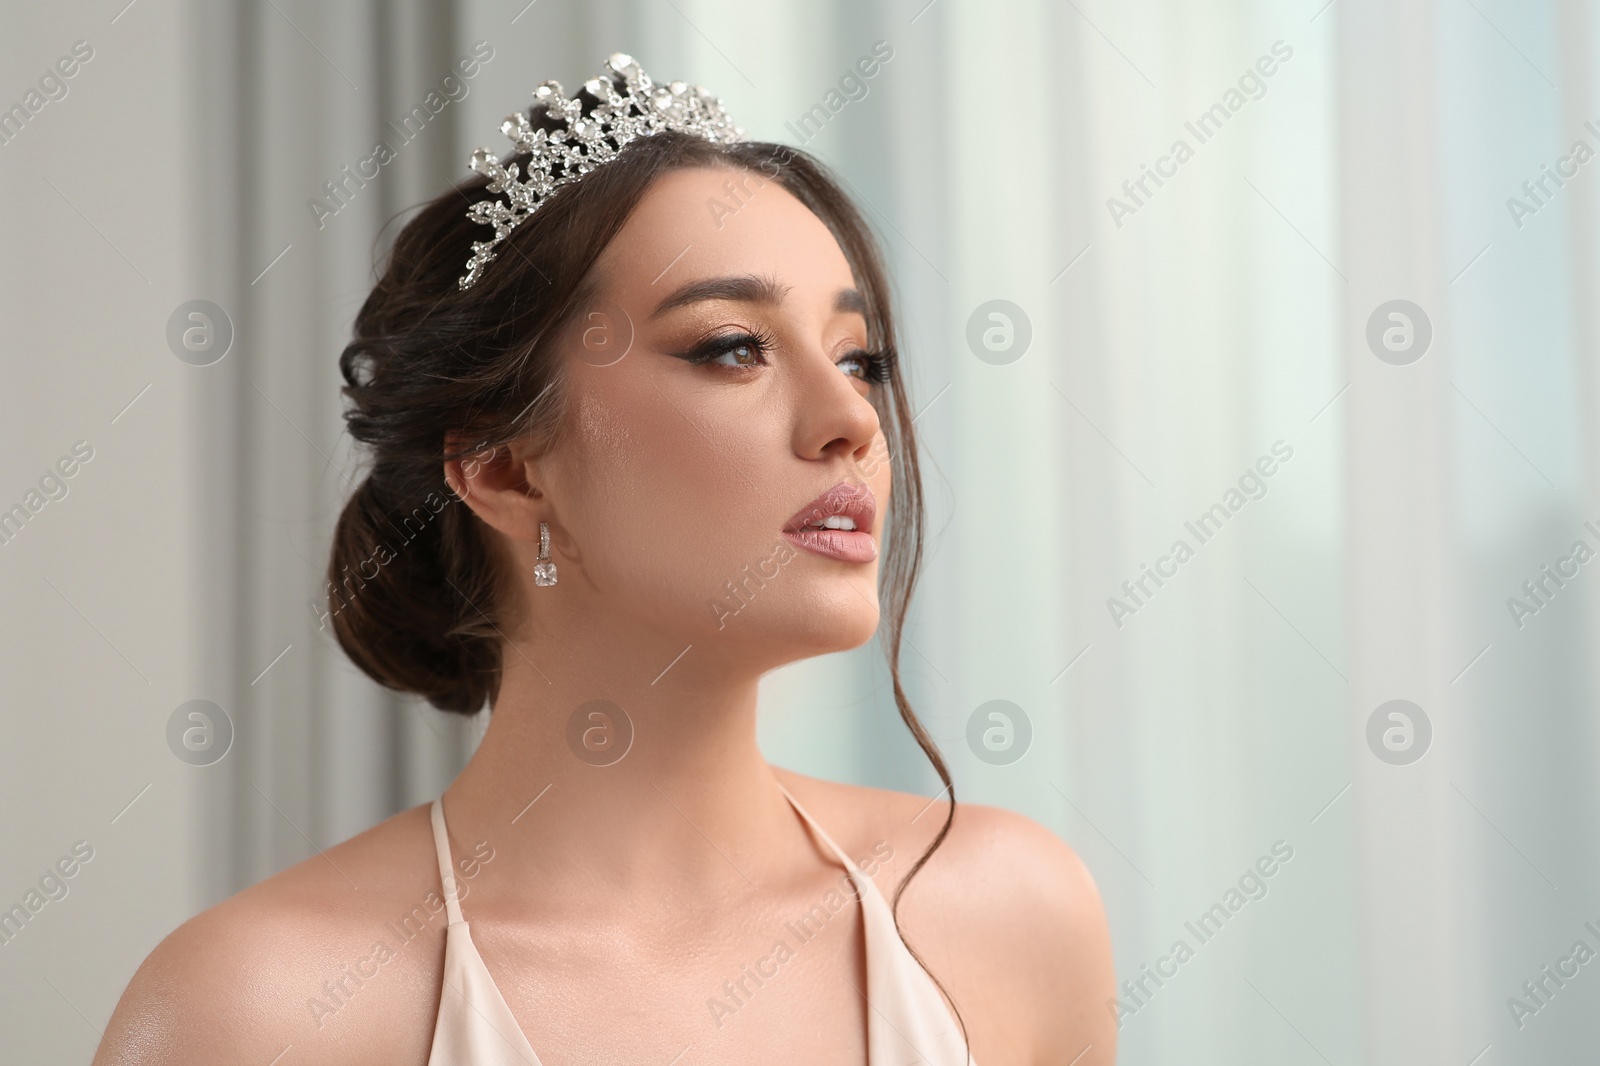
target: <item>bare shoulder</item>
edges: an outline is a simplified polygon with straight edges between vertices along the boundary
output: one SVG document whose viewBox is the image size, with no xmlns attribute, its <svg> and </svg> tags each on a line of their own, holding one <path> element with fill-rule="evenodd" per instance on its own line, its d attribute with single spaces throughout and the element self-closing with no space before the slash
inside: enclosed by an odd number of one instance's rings
<svg viewBox="0 0 1600 1066">
<path fill-rule="evenodd" d="M 1020 813 L 959 801 L 947 837 L 905 889 L 899 912 L 904 937 L 923 957 L 962 1011 L 977 1062 L 1077 1062 L 1079 1066 L 1107 1066 L 1114 1061 L 1116 1028 L 1106 1004 L 1114 995 L 1114 970 L 1104 906 L 1092 875 L 1073 849 L 1052 831 Z M 847 853 L 858 858 L 891 855 L 872 873 L 876 884 L 891 903 L 900 884 L 942 828 L 950 807 L 947 799 L 824 781 L 774 768 L 780 779 Z"/>
<path fill-rule="evenodd" d="M 401 813 L 345 842 L 282 871 L 191 918 L 165 938 L 140 965 L 114 1011 L 94 1061 L 95 1066 L 275 1061 L 290 1046 L 298 1063 L 424 1061 L 431 1032 L 445 923 L 425 806 Z M 392 1025 L 395 1017 L 418 1019 L 417 1027 Z"/>
</svg>

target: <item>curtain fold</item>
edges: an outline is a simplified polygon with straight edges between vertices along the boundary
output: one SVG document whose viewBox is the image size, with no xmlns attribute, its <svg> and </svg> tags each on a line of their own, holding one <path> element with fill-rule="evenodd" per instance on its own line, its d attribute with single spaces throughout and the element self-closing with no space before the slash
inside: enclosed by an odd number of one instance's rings
<svg viewBox="0 0 1600 1066">
<path fill-rule="evenodd" d="M 218 158 L 238 180 L 207 196 L 208 223 L 196 266 L 199 277 L 218 280 L 240 327 L 239 352 L 200 403 L 201 438 L 226 440 L 229 448 L 206 456 L 205 482 L 214 495 L 199 517 L 208 525 L 225 514 L 229 535 L 217 543 L 210 607 L 233 622 L 204 633 L 218 681 L 233 699 L 239 758 L 226 766 L 208 824 L 210 848 L 231 858 L 213 869 L 215 889 L 235 892 L 316 847 L 326 847 L 440 791 L 464 760 L 471 726 L 373 686 L 342 656 L 321 609 L 333 519 L 364 473 L 361 457 L 343 431 L 337 359 L 381 255 L 407 212 L 458 177 L 463 108 L 476 86 L 455 65 L 472 57 L 453 4 L 416 3 L 299 4 L 243 3 L 202 12 L 202 105 L 209 137 L 195 139 L 196 155 Z"/>
</svg>

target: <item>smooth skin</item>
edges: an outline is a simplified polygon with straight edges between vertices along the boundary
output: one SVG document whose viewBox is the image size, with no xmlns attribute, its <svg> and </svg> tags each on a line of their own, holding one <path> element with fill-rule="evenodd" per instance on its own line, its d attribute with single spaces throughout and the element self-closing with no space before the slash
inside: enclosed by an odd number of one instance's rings
<svg viewBox="0 0 1600 1066">
<path fill-rule="evenodd" d="M 858 352 L 868 342 L 862 313 L 848 309 L 853 272 L 827 227 L 781 186 L 740 170 L 697 167 L 658 178 L 597 264 L 596 316 L 581 316 L 564 345 L 571 362 L 569 432 L 543 455 L 522 442 L 446 465 L 455 492 L 493 532 L 519 624 L 507 627 L 503 681 L 483 743 L 443 796 L 467 919 L 485 962 L 545 1066 L 600 1062 L 816 1064 L 866 1061 L 865 951 L 858 908 L 846 907 L 730 1017 L 707 1006 L 771 947 L 786 923 L 838 886 L 841 867 L 817 845 L 774 784 L 781 780 L 852 858 L 883 857 L 872 877 L 887 899 L 943 822 L 948 805 L 922 796 L 825 782 L 768 765 L 756 743 L 757 680 L 777 665 L 865 644 L 879 625 L 878 562 L 846 562 L 799 550 L 729 618 L 726 584 L 775 554 L 786 520 L 841 478 L 867 483 L 880 504 L 873 534 L 880 544 L 890 496 L 890 463 Z M 425 1064 L 439 1004 L 445 927 L 427 806 L 406 811 L 197 915 L 167 937 L 137 971 L 109 1023 L 95 1064 Z M 1113 964 L 1103 906 L 1086 866 L 1054 833 L 1011 811 L 960 803 L 949 838 L 905 892 L 901 927 L 961 1009 L 979 1066 L 1110 1066 L 1115 1056 Z M 566 740 L 571 710 L 600 697 L 624 708 L 635 731 L 627 756 L 605 768 L 576 759 Z M 654 313 L 685 284 L 726 277 L 769 281 L 767 300 L 713 298 Z M 700 366 L 675 356 L 716 335 L 764 331 L 771 349 L 735 348 Z M 534 587 L 539 521 L 549 523 L 558 584 Z M 400 919 L 412 912 L 430 920 L 402 939 Z"/>
</svg>

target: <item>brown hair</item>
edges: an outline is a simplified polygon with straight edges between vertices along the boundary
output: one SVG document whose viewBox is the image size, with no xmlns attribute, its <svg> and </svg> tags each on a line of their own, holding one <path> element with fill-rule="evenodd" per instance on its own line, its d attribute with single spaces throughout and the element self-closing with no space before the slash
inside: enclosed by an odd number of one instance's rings
<svg viewBox="0 0 1600 1066">
<path fill-rule="evenodd" d="M 663 132 L 632 143 L 614 160 L 559 190 L 497 247 L 497 258 L 469 291 L 457 289 L 472 244 L 489 231 L 466 216 L 469 205 L 492 197 L 479 175 L 428 202 L 398 233 L 385 269 L 356 317 L 353 337 L 340 356 L 349 433 L 371 450 L 372 466 L 338 518 L 327 575 L 330 613 L 337 641 L 362 671 L 389 688 L 421 695 L 442 710 L 471 715 L 496 698 L 508 609 L 490 542 L 476 516 L 458 503 L 444 481 L 443 462 L 528 435 L 546 447 L 561 431 L 566 396 L 553 341 L 591 295 L 590 269 L 655 179 L 673 169 L 708 166 L 744 169 L 779 183 L 828 226 L 850 264 L 866 305 L 869 347 L 894 351 L 896 339 L 887 276 L 876 241 L 857 209 L 823 164 L 798 149 L 766 142 L 717 144 L 689 135 Z M 906 887 L 946 838 L 955 815 L 955 795 L 948 767 L 906 698 L 900 675 L 901 631 L 921 564 L 924 510 L 912 416 L 898 359 L 888 359 L 889 379 L 872 393 L 889 450 L 893 481 L 881 576 L 890 636 L 884 637 L 897 711 L 951 796 L 944 825 L 901 882 L 892 900 L 895 919 Z M 446 438 L 470 439 L 472 446 L 447 453 Z M 537 126 L 545 120 L 537 105 L 528 114 Z"/>
</svg>

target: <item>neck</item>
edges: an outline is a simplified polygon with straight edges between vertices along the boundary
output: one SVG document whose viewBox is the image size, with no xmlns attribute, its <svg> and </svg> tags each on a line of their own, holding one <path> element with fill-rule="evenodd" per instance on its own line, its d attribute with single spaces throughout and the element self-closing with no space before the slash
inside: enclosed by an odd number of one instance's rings
<svg viewBox="0 0 1600 1066">
<path fill-rule="evenodd" d="M 484 840 L 494 849 L 495 885 L 531 885 L 599 905 L 606 894 L 635 901 L 654 892 L 662 900 L 673 888 L 716 896 L 741 891 L 793 869 L 807 838 L 756 743 L 757 676 L 692 649 L 661 674 L 680 649 L 647 652 L 585 642 L 607 650 L 588 662 L 542 655 L 526 644 L 507 644 L 500 689 L 485 736 L 471 760 L 443 797 L 456 858 Z M 634 671 L 626 663 L 649 664 Z"/>
</svg>

